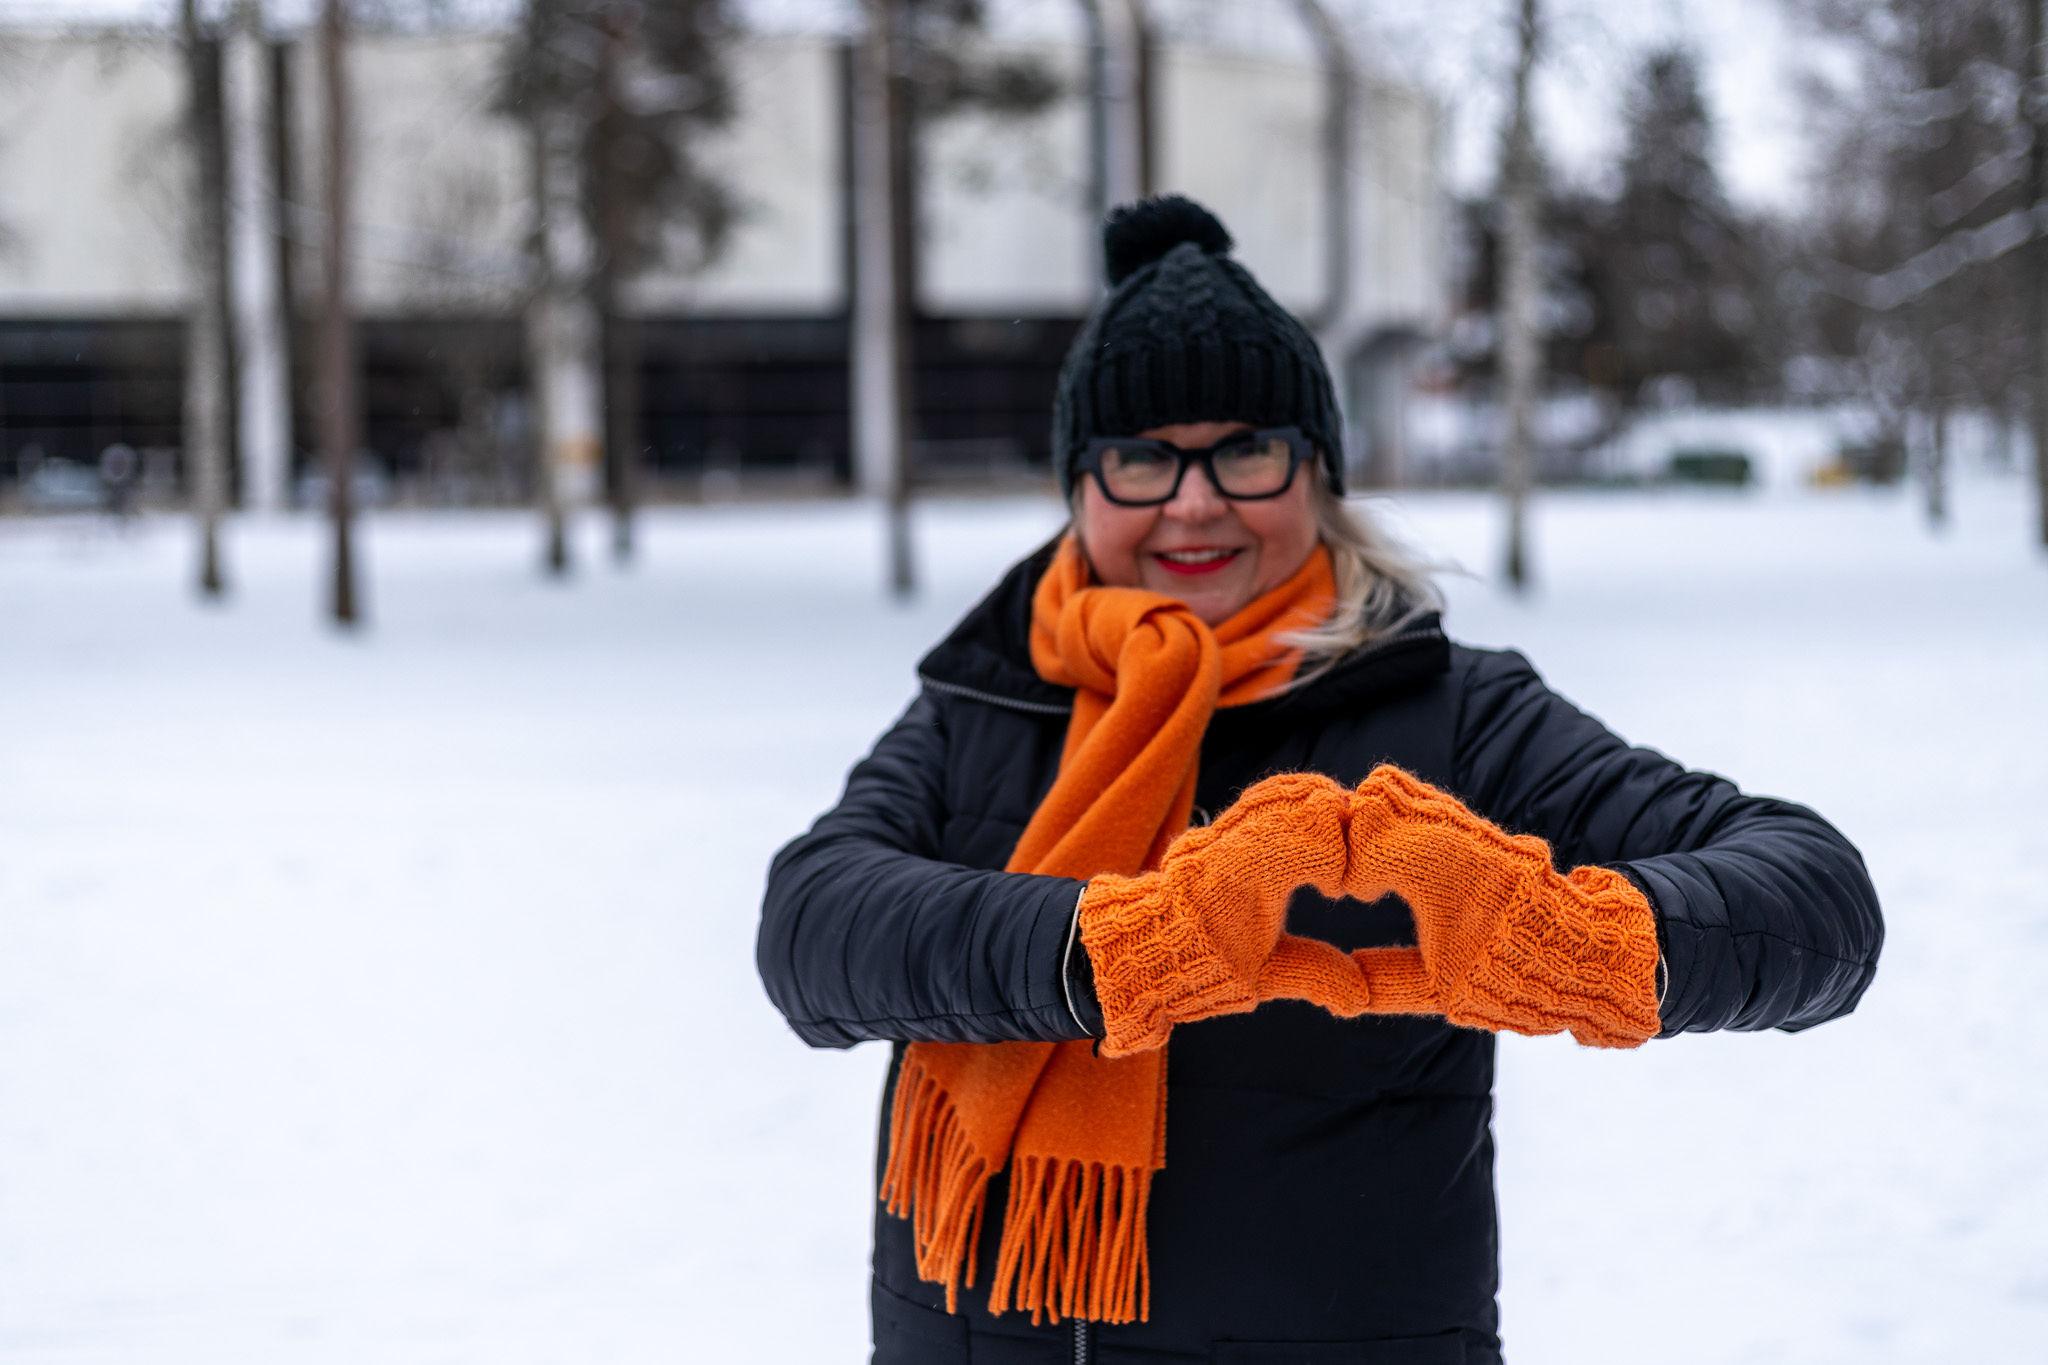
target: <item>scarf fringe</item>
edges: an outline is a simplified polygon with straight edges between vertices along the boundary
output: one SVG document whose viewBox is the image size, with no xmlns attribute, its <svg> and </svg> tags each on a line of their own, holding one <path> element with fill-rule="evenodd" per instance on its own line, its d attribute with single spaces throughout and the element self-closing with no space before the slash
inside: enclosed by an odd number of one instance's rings
<svg viewBox="0 0 2048 1365">
<path fill-rule="evenodd" d="M 934 1076 L 905 1055 L 892 1105 L 889 1156 L 879 1194 L 892 1215 L 912 1218 L 919 1278 L 945 1286 L 948 1313 L 957 1313 L 963 1259 L 966 1287 L 974 1284 L 976 1248 L 991 1170 L 986 1157 L 975 1150 L 956 1106 Z"/>
<path fill-rule="evenodd" d="M 1145 1231 L 1151 1169 L 1064 1158 L 1025 1156 L 1016 1158 L 1009 1190 L 998 1266 L 991 1284 L 990 1312 L 1001 1313 L 1012 1305 L 1030 1309 L 1034 1326 L 1047 1314 L 1055 1325 L 1062 1315 L 1118 1323 L 1149 1318 L 1149 1259 Z"/>
</svg>

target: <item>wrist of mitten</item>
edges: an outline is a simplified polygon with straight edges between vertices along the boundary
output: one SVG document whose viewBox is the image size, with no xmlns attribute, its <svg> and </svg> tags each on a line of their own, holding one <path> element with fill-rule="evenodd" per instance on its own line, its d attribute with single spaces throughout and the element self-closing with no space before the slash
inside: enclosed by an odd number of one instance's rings
<svg viewBox="0 0 2048 1365">
<path fill-rule="evenodd" d="M 1256 1008 L 1255 990 L 1212 943 L 1197 914 L 1176 895 L 1165 874 L 1153 872 L 1130 877 L 1106 873 L 1090 880 L 1079 901 L 1079 932 L 1092 967 L 1096 997 L 1105 1030 L 1098 1054 L 1113 1057 L 1163 1046 L 1174 1024 Z"/>
<path fill-rule="evenodd" d="M 1062 991 L 1071 1016 L 1083 1035 L 1099 1041 L 1103 1033 L 1101 1009 L 1096 994 L 1092 962 L 1080 941 L 1079 928 L 1080 899 L 1087 889 L 1085 881 L 1078 890 L 1061 963 Z"/>
<path fill-rule="evenodd" d="M 1660 1032 L 1657 984 L 1659 952 L 1655 911 L 1647 899 L 1622 873 L 1590 864 L 1561 875 L 1547 866 L 1504 887 L 1504 901 L 1488 917 L 1489 937 L 1462 980 L 1449 985 L 1444 1016 L 1453 1024 L 1539 1035 L 1569 1030 L 1582 1045 L 1625 1048 L 1635 1047 Z"/>
</svg>

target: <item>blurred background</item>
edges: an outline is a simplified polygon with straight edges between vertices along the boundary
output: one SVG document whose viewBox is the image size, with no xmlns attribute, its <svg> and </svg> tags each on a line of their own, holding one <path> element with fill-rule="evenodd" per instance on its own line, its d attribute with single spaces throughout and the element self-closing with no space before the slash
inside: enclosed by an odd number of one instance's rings
<svg viewBox="0 0 2048 1365">
<path fill-rule="evenodd" d="M 868 1230 L 884 1048 L 808 1052 L 761 995 L 751 945 L 768 857 L 835 799 L 846 770 L 908 701 L 922 650 L 1062 519 L 1046 459 L 1056 368 L 1099 291 L 1104 208 L 1174 190 L 1216 210 L 1249 268 L 1317 334 L 1339 386 L 1354 499 L 1393 532 L 1445 558 L 1454 638 L 1524 650 L 1552 685 L 1633 742 L 1821 811 L 1863 849 L 1888 917 L 1880 978 L 1853 1016 L 1805 1034 L 1686 1036 L 1621 1056 L 1504 1035 L 1497 1105 L 1505 1347 L 1517 1365 L 1610 1360 L 1864 1362 L 2031 1359 L 2048 1335 L 2045 1031 L 2026 1011 L 2048 961 L 2048 41 L 2038 0 L 742 0 L 0 0 L 0 1357 L 11 1362 L 865 1360 Z"/>
</svg>

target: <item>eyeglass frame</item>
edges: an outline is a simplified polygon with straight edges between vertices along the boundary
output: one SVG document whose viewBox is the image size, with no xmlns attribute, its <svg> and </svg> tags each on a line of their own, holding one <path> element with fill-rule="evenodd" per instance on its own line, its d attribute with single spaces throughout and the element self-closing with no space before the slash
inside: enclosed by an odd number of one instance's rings
<svg viewBox="0 0 2048 1365">
<path fill-rule="evenodd" d="M 1134 436 L 1090 438 L 1075 460 L 1077 473 L 1093 473 L 1098 487 L 1105 499 L 1114 505 L 1128 507 L 1160 506 L 1172 501 L 1184 481 L 1191 464 L 1200 463 L 1213 489 L 1229 501 L 1262 501 L 1282 496 L 1290 489 L 1302 465 L 1315 457 L 1317 452 L 1310 438 L 1297 426 L 1279 426 L 1235 432 L 1204 448 L 1185 448 L 1160 439 Z M 1289 464 L 1285 478 L 1273 492 L 1243 495 L 1226 492 L 1215 471 L 1214 454 L 1229 445 L 1277 436 L 1284 439 L 1289 447 Z M 1175 456 L 1178 466 L 1168 491 L 1160 498 L 1135 501 L 1120 498 L 1111 491 L 1102 465 L 1102 455 L 1108 449 L 1142 446 Z"/>
</svg>

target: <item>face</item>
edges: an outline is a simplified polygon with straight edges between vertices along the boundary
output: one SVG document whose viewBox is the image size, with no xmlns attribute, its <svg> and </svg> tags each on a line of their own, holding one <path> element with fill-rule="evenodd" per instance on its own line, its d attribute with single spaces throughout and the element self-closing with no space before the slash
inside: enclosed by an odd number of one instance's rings
<svg viewBox="0 0 2048 1365">
<path fill-rule="evenodd" d="M 1157 506 L 1127 507 L 1107 501 L 1093 475 L 1082 475 L 1075 519 L 1079 540 L 1101 584 L 1139 587 L 1178 598 L 1211 627 L 1220 624 L 1251 601 L 1285 581 L 1303 565 L 1318 540 L 1310 496 L 1313 482 L 1309 468 L 1299 469 L 1286 491 L 1274 498 L 1249 501 L 1228 500 L 1215 487 L 1199 464 L 1187 470 L 1173 499 Z M 1213 421 L 1159 426 L 1136 434 L 1196 450 L 1232 434 L 1253 429 L 1250 423 Z"/>
</svg>

